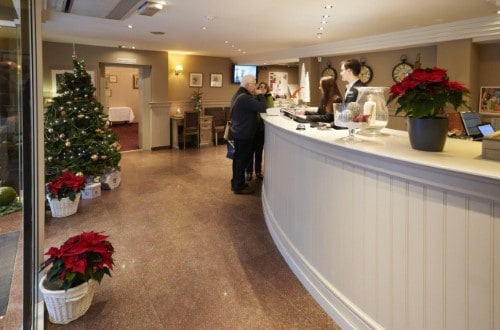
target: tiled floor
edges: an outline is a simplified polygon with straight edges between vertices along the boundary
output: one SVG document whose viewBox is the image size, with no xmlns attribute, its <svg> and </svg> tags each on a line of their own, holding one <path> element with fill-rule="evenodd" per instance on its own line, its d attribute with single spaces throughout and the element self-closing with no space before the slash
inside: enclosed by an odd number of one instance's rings
<svg viewBox="0 0 500 330">
<path fill-rule="evenodd" d="M 231 161 L 225 158 L 226 146 L 182 150 L 142 151 L 123 153 L 121 186 L 116 189 L 104 192 L 98 199 L 81 201 L 78 214 L 65 218 L 53 219 L 48 212 L 45 230 L 46 248 L 61 244 L 67 237 L 89 230 L 104 231 L 115 248 L 115 267 L 112 278 L 106 277 L 96 291 L 90 310 L 81 318 L 65 326 L 49 324 L 48 329 L 319 329 L 336 329 L 337 327 L 307 292 L 291 271 L 275 246 L 265 224 L 260 195 L 235 195 L 230 191 Z M 260 189 L 259 182 L 252 181 Z"/>
</svg>

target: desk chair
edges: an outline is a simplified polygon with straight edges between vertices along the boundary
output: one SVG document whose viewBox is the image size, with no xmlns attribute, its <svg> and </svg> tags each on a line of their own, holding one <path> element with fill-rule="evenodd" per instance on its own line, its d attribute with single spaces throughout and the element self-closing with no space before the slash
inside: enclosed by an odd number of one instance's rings
<svg viewBox="0 0 500 330">
<path fill-rule="evenodd" d="M 185 150 L 186 138 L 187 136 L 191 136 L 196 135 L 197 142 L 196 144 L 199 149 L 200 145 L 200 112 L 198 111 L 186 111 L 184 114 L 183 137 L 183 146 Z"/>
<path fill-rule="evenodd" d="M 217 146 L 218 145 L 219 133 L 223 136 L 225 128 L 226 122 L 225 112 L 224 111 L 222 107 L 208 107 L 204 109 L 205 115 L 214 117 L 213 118 L 212 125 L 213 136 L 215 140 L 215 145 Z"/>
</svg>

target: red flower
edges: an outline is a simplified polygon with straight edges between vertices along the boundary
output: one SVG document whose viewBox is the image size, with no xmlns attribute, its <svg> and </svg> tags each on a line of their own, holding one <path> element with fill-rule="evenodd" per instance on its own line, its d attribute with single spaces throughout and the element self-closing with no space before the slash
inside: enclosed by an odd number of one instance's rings
<svg viewBox="0 0 500 330">
<path fill-rule="evenodd" d="M 105 274 L 111 276 L 110 272 L 113 268 L 114 262 L 112 257 L 114 249 L 111 243 L 106 239 L 109 237 L 93 231 L 90 231 L 71 237 L 62 245 L 58 248 L 52 246 L 45 255 L 50 256 L 42 265 L 42 269 L 52 264 L 52 266 L 46 275 L 49 282 L 60 283 L 61 289 L 68 289 L 74 287 L 91 279 L 94 279 L 100 282 Z"/>
<path fill-rule="evenodd" d="M 405 112 L 406 116 L 412 116 L 413 118 L 434 117 L 442 112 L 446 104 L 451 104 L 455 109 L 460 106 L 464 106 L 470 109 L 468 105 L 463 98 L 469 95 L 469 90 L 461 83 L 448 81 L 447 70 L 436 67 L 427 69 L 417 68 L 400 82 L 393 85 L 390 89 L 390 94 L 387 103 L 388 104 L 397 99 L 398 107 L 395 113 Z"/>
<path fill-rule="evenodd" d="M 75 200 L 76 194 L 85 188 L 86 179 L 82 176 L 78 176 L 68 171 L 62 173 L 57 177 L 46 185 L 48 192 L 50 198 L 56 198 L 60 200 L 61 198 L 68 197 L 73 201 Z"/>
</svg>

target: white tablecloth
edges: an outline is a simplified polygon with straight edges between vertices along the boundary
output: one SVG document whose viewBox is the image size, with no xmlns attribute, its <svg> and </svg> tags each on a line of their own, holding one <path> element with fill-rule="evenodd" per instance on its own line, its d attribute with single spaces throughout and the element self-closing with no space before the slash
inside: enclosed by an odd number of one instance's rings
<svg viewBox="0 0 500 330">
<path fill-rule="evenodd" d="M 109 119 L 112 122 L 121 122 L 125 121 L 129 122 L 133 122 L 134 118 L 134 114 L 132 108 L 128 107 L 110 107 L 108 111 Z"/>
</svg>

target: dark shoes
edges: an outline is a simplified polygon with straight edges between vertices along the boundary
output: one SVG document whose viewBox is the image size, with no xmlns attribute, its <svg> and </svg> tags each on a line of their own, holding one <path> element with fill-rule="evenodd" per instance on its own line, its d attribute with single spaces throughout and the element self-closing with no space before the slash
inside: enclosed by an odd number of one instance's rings
<svg viewBox="0 0 500 330">
<path fill-rule="evenodd" d="M 251 187 L 247 185 L 247 186 L 244 187 L 240 189 L 233 189 L 235 195 L 236 194 L 251 194 L 255 193 L 255 190 Z"/>
<path fill-rule="evenodd" d="M 252 173 L 246 173 L 246 181 L 251 181 L 252 179 Z M 262 176 L 261 172 L 256 172 L 256 175 L 257 179 L 262 180 L 263 180 L 263 174 Z"/>
</svg>

